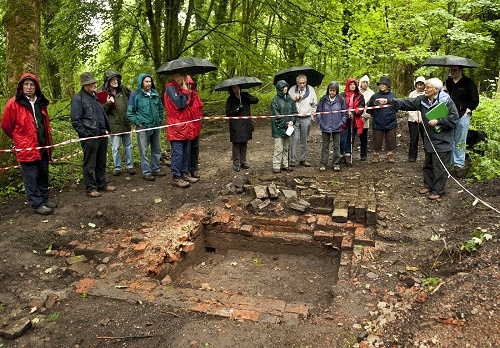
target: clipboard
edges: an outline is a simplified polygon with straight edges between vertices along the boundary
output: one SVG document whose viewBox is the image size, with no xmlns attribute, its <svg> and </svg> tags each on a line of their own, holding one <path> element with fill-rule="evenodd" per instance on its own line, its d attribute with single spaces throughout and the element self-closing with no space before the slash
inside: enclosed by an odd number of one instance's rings
<svg viewBox="0 0 500 348">
<path fill-rule="evenodd" d="M 440 103 L 429 111 L 425 116 L 429 121 L 443 118 L 447 117 L 449 113 L 449 109 L 448 108 L 444 102 L 440 102 Z M 441 131 L 441 127 L 439 126 L 435 126 L 434 128 L 436 132 L 440 132 Z"/>
<path fill-rule="evenodd" d="M 101 92 L 97 92 L 96 95 L 97 98 L 101 104 L 105 104 L 109 95 L 110 94 L 106 91 L 99 91 Z M 116 108 L 116 104 L 114 102 L 110 107 L 111 109 L 115 109 Z"/>
</svg>

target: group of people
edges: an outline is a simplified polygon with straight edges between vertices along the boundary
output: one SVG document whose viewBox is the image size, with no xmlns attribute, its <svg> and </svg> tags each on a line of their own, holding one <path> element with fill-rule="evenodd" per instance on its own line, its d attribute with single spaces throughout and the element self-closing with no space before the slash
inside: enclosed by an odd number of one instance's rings
<svg viewBox="0 0 500 348">
<path fill-rule="evenodd" d="M 409 110 L 408 122 L 410 141 L 408 158 L 411 163 L 417 159 L 419 138 L 423 140 L 425 157 L 423 168 L 424 187 L 418 191 L 432 200 L 439 199 L 444 193 L 450 165 L 459 171 L 465 164 L 465 144 L 471 113 L 479 104 L 478 91 L 472 80 L 463 75 L 463 66 L 450 67 L 450 75 L 444 85 L 440 79 L 417 77 L 414 90 L 407 99 L 397 98 L 391 90 L 391 80 L 384 75 L 377 83 L 379 91 L 375 92 L 369 88 L 369 78 L 365 75 L 359 81 L 349 78 L 342 94 L 338 82 L 333 81 L 328 84 L 325 95 L 318 100 L 314 88 L 307 84 L 307 75 L 297 75 L 296 84 L 291 89 L 285 80 L 277 81 L 276 94 L 271 103 L 271 127 L 274 140 L 273 173 L 291 172 L 297 164 L 307 167 L 312 166 L 307 159 L 307 141 L 313 122 L 316 118 L 323 136 L 319 171 L 325 171 L 330 164 L 334 171 L 339 171 L 341 162 L 351 165 L 355 134 L 359 135 L 361 148 L 360 160 L 367 160 L 369 122 L 372 122 L 372 163 L 379 162 L 384 138 L 388 162 L 393 163 L 396 146 L 397 110 Z M 167 83 L 163 102 L 155 87 L 152 76 L 148 74 L 139 74 L 136 90 L 132 92 L 124 85 L 118 72 L 110 70 L 105 72 L 103 84 L 98 90 L 96 80 L 90 72 L 80 74 L 81 90 L 72 98 L 70 115 L 72 125 L 80 138 L 84 155 L 82 168 L 85 189 L 89 197 L 100 197 L 103 193 L 117 190 L 106 181 L 108 133 L 111 144 L 114 168 L 113 175 L 118 176 L 123 172 L 120 148 L 123 143 L 126 170 L 131 175 L 136 173 L 133 165 L 131 128 L 136 128 L 142 176 L 146 181 L 154 181 L 155 177 L 167 175 L 160 168 L 161 147 L 159 126 L 164 123 L 166 110 L 167 137 L 171 145 L 172 185 L 185 188 L 198 181 L 199 136 L 202 124 L 203 104 L 198 95 L 194 81 L 187 74 L 173 74 L 173 79 Z M 22 167 L 22 177 L 29 202 L 35 213 L 46 215 L 51 214 L 58 205 L 49 200 L 48 181 L 52 142 L 47 107 L 49 103 L 42 92 L 37 77 L 32 74 L 23 74 L 18 83 L 15 96 L 7 101 L 2 118 L 2 129 L 14 142 L 16 149 L 27 149 L 15 152 Z M 248 141 L 252 139 L 253 125 L 251 118 L 235 118 L 228 121 L 234 170 L 248 169 L 247 152 Z M 250 105 L 258 103 L 258 98 L 242 91 L 238 84 L 229 89 L 226 105 L 226 116 L 250 116 Z M 430 120 L 425 115 L 440 103 L 446 104 L 448 112 L 444 117 Z M 330 144 L 333 144 L 333 157 L 330 162 Z"/>
<path fill-rule="evenodd" d="M 355 135 L 359 134 L 361 147 L 360 158 L 364 162 L 367 158 L 367 136 L 370 119 L 372 123 L 372 163 L 378 163 L 384 140 L 388 163 L 395 163 L 394 154 L 397 144 L 397 110 L 405 110 L 409 112 L 408 125 L 410 136 L 408 159 L 411 163 L 417 160 L 419 137 L 424 144 L 423 187 L 418 193 L 425 194 L 431 200 L 438 200 L 444 195 L 449 170 L 452 166 L 457 174 L 463 169 L 465 162 L 465 145 L 471 113 L 479 105 L 479 95 L 475 85 L 471 79 L 463 75 L 463 67 L 454 66 L 450 68 L 450 75 L 445 84 L 437 78 L 426 79 L 421 76 L 416 79 L 415 88 L 406 99 L 397 98 L 391 90 L 391 80 L 383 75 L 377 83 L 379 91 L 375 92 L 370 89 L 368 76 L 363 76 L 360 87 L 356 79 L 348 78 L 344 92 L 340 93 L 338 81 L 333 81 L 328 84 L 325 95 L 316 103 L 316 96 L 312 87 L 307 84 L 307 77 L 303 75 L 297 76 L 296 85 L 290 88 L 285 80 L 276 83 L 277 93 L 271 104 L 271 114 L 275 116 L 272 120 L 272 135 L 275 139 L 273 162 L 273 172 L 291 171 L 297 157 L 297 145 L 300 138 L 300 164 L 307 167 L 311 165 L 306 160 L 307 137 L 311 128 L 311 121 L 315 115 L 322 134 L 322 145 L 319 171 L 325 171 L 330 162 L 330 144 L 333 144 L 333 156 L 330 167 L 339 172 L 342 159 L 347 164 L 352 164 L 352 154 Z M 436 119 L 429 119 L 425 116 L 441 103 L 445 105 L 447 112 Z M 295 131 L 290 135 L 286 130 L 293 126 Z M 289 141 L 291 154 L 288 153 Z"/>
</svg>

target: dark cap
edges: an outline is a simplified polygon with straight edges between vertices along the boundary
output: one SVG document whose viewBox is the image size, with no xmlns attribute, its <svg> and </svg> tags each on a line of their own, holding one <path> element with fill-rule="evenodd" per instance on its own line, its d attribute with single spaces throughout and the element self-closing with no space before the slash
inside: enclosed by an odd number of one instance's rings
<svg viewBox="0 0 500 348">
<path fill-rule="evenodd" d="M 386 84 L 390 89 L 391 86 L 391 82 L 389 78 L 385 76 L 382 76 L 377 84 L 378 85 L 382 84 Z"/>
<path fill-rule="evenodd" d="M 80 75 L 80 85 L 83 86 L 95 83 L 98 83 L 90 72 L 85 72 Z"/>
</svg>

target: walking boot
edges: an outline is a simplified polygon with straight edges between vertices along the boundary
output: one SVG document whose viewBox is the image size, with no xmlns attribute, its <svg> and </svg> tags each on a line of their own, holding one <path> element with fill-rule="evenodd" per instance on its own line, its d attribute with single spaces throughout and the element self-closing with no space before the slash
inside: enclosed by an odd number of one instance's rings
<svg viewBox="0 0 500 348">
<path fill-rule="evenodd" d="M 378 163 L 379 161 L 379 154 L 377 153 L 373 153 L 372 162 L 373 163 Z"/>
</svg>

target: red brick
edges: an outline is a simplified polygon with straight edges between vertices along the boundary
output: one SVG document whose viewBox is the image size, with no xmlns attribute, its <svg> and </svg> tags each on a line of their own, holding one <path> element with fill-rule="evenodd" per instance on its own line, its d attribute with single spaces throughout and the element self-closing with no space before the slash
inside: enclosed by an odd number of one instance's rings
<svg viewBox="0 0 500 348">
<path fill-rule="evenodd" d="M 239 232 L 240 233 L 244 235 L 252 235 L 253 230 L 254 230 L 253 226 L 249 225 L 242 225 Z"/>
<path fill-rule="evenodd" d="M 344 238 L 342 240 L 341 249 L 344 250 L 348 249 L 352 249 L 353 243 L 353 236 L 347 235 L 349 236 L 344 236 Z"/>
<path fill-rule="evenodd" d="M 182 245 L 182 251 L 187 252 L 189 252 L 195 249 L 195 244 L 191 242 L 187 243 Z"/>
<path fill-rule="evenodd" d="M 146 249 L 149 244 L 149 242 L 147 241 L 136 245 L 134 248 L 135 251 L 142 251 L 146 250 Z"/>
<path fill-rule="evenodd" d="M 76 286 L 76 293 L 79 294 L 85 293 L 89 291 L 89 289 L 94 288 L 97 284 L 97 280 L 95 279 L 89 278 L 85 278 L 81 280 L 80 280 Z"/>
<path fill-rule="evenodd" d="M 360 226 L 362 227 L 356 227 L 355 232 L 354 230 L 354 235 L 357 236 L 363 236 L 365 231 L 364 227 Z"/>
<path fill-rule="evenodd" d="M 315 230 L 313 236 L 314 240 L 323 241 L 329 241 L 333 240 L 334 234 L 332 231 L 329 231 Z"/>
<path fill-rule="evenodd" d="M 295 226 L 298 223 L 299 217 L 300 216 L 294 215 L 290 216 L 289 216 L 287 220 L 287 225 L 291 226 Z"/>
<path fill-rule="evenodd" d="M 220 222 L 226 224 L 230 222 L 231 220 L 231 215 L 227 213 L 223 212 L 221 212 L 220 217 Z"/>
<path fill-rule="evenodd" d="M 312 216 L 311 216 L 306 219 L 306 223 L 311 224 L 315 223 L 317 221 L 316 217 Z"/>
<path fill-rule="evenodd" d="M 206 303 L 198 303 L 193 306 L 194 307 L 187 308 L 191 311 L 203 313 L 206 313 L 210 306 L 210 304 Z"/>
<path fill-rule="evenodd" d="M 231 318 L 233 311 L 233 309 L 232 308 L 228 308 L 221 306 L 216 307 L 212 306 L 211 306 L 207 309 L 206 313 L 210 315 L 214 315 L 223 317 L 227 318 Z"/>
<path fill-rule="evenodd" d="M 257 322 L 259 318 L 261 314 L 262 313 L 254 311 L 246 310 L 242 310 L 234 309 L 232 315 L 233 318 L 237 320 L 245 320 Z"/>
</svg>

